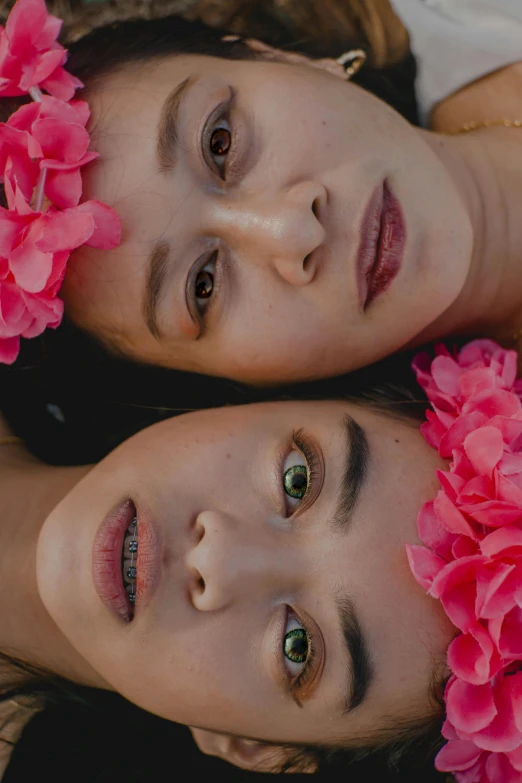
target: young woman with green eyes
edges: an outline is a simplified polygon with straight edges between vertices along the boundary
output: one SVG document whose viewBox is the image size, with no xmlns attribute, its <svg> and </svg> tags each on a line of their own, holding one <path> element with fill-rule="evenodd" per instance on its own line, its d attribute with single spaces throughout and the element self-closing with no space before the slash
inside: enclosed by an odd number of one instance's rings
<svg viewBox="0 0 522 783">
<path fill-rule="evenodd" d="M 112 204 L 123 221 L 123 243 L 111 254 L 84 248 L 72 259 L 62 292 L 69 318 L 116 353 L 137 361 L 259 384 L 278 383 L 339 374 L 370 363 L 401 348 L 452 333 L 484 333 L 508 341 L 521 329 L 520 252 L 520 173 L 514 161 L 519 160 L 522 134 L 517 128 L 492 127 L 459 136 L 439 135 L 412 126 L 387 105 L 352 83 L 333 61 L 311 60 L 239 41 L 221 40 L 221 35 L 170 18 L 97 31 L 72 46 L 68 68 L 85 82 L 93 115 L 92 129 L 100 160 L 86 170 L 85 195 Z M 515 107 L 493 104 L 490 119 L 512 116 Z M 452 129 L 482 116 L 463 116 Z M 473 114 L 478 102 L 465 104 Z"/>
<path fill-rule="evenodd" d="M 420 505 L 435 493 L 435 471 L 443 462 L 425 443 L 416 424 L 358 404 L 334 401 L 268 403 L 193 413 L 156 424 L 129 439 L 96 466 L 64 468 L 46 466 L 29 456 L 21 444 L 1 442 L 0 448 L 3 515 L 0 543 L 3 590 L 11 597 L 0 609 L 0 651 L 48 673 L 48 681 L 62 682 L 61 693 L 78 686 L 114 691 L 152 714 L 190 726 L 201 749 L 245 768 L 273 770 L 296 758 L 311 769 L 334 748 L 353 754 L 366 750 L 401 746 L 432 735 L 442 718 L 437 698 L 444 675 L 444 654 L 453 632 L 448 620 L 410 575 L 404 544 L 417 542 L 416 517 Z M 31 683 L 21 688 L 16 669 L 2 669 L 3 689 L 31 694 Z"/>
</svg>

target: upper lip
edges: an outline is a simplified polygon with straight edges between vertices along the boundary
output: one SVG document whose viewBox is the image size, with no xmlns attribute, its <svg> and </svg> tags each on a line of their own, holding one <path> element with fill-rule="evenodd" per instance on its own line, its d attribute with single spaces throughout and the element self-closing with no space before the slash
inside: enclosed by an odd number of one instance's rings
<svg viewBox="0 0 522 783">
<path fill-rule="evenodd" d="M 93 544 L 92 553 L 92 573 L 94 586 L 103 604 L 114 614 L 124 620 L 129 621 L 132 616 L 132 608 L 124 587 L 121 566 L 121 559 L 124 535 L 136 512 L 134 504 L 129 499 L 112 509 L 105 518 L 96 533 Z"/>
<path fill-rule="evenodd" d="M 356 262 L 357 279 L 360 303 L 363 310 L 368 296 L 370 274 L 376 260 L 383 205 L 383 182 L 373 192 L 362 218 L 359 231 L 360 239 Z"/>
</svg>

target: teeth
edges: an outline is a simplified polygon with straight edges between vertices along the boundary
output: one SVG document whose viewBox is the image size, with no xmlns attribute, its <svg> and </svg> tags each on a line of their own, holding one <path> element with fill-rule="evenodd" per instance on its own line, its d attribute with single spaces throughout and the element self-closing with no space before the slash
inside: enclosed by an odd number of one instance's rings
<svg viewBox="0 0 522 783">
<path fill-rule="evenodd" d="M 134 555 L 135 557 L 138 547 L 138 542 L 137 537 L 132 536 L 128 536 L 125 540 L 124 544 L 123 553 L 125 558 L 130 558 Z"/>
<path fill-rule="evenodd" d="M 135 516 L 127 529 L 124 541 L 122 561 L 122 574 L 126 591 L 131 603 L 135 603 L 135 585 L 137 573 L 137 569 L 136 565 L 138 545 L 137 521 Z"/>
<path fill-rule="evenodd" d="M 131 560 L 124 560 L 123 567 L 123 574 L 124 580 L 128 585 L 134 582 L 136 578 L 136 568 L 134 562 Z"/>
</svg>

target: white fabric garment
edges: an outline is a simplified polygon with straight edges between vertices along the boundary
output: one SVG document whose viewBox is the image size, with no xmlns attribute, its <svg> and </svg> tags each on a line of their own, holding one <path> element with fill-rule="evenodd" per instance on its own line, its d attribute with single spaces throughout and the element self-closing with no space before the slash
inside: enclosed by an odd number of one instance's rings
<svg viewBox="0 0 522 783">
<path fill-rule="evenodd" d="M 410 34 L 410 44 L 418 64 L 418 74 L 416 86 L 421 118 L 425 125 L 434 105 L 463 86 L 485 75 L 511 63 L 522 60 L 522 0 L 391 0 L 391 4 Z"/>
</svg>

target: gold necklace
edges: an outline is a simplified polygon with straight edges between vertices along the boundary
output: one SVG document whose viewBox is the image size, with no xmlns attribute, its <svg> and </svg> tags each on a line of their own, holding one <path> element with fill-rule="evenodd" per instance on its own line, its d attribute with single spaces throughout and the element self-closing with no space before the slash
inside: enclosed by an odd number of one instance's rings
<svg viewBox="0 0 522 783">
<path fill-rule="evenodd" d="M 506 127 L 511 127 L 522 128 L 522 120 L 516 119 L 515 120 L 509 119 L 493 119 L 495 120 L 475 121 L 470 121 L 454 131 L 447 131 L 447 135 L 456 135 L 472 131 L 483 128 L 487 128 L 495 126 Z"/>
<path fill-rule="evenodd" d="M 447 132 L 448 135 L 457 135 L 483 128 L 487 128 L 495 126 L 500 127 L 522 128 L 522 120 L 517 119 L 513 120 L 509 119 L 493 119 L 495 120 L 476 121 L 472 121 L 465 124 L 456 130 Z M 512 335 L 512 340 L 516 342 L 522 337 L 522 328 Z"/>
</svg>

